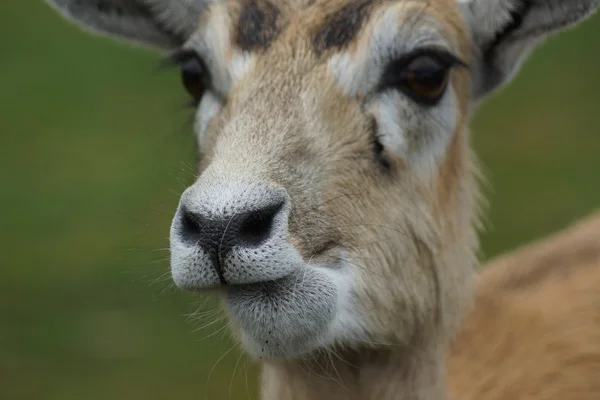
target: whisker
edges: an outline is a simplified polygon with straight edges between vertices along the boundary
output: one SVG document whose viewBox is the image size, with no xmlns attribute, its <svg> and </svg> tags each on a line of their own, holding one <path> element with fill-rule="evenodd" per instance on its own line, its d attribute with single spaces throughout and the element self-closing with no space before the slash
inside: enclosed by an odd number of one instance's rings
<svg viewBox="0 0 600 400">
<path fill-rule="evenodd" d="M 216 367 L 225 357 L 228 354 L 236 347 L 236 344 L 234 344 L 224 353 L 220 356 L 220 357 L 215 363 L 211 369 L 207 378 L 206 385 L 207 388 L 209 385 L 210 379 Z M 204 399 L 208 400 L 208 396 Z"/>
<path fill-rule="evenodd" d="M 251 399 L 250 392 L 248 384 L 248 372 L 247 368 L 248 364 L 248 360 L 246 359 L 245 358 L 244 367 L 244 372 L 245 382 L 246 392 L 248 400 L 250 400 Z"/>
<path fill-rule="evenodd" d="M 226 316 L 222 316 L 222 317 L 217 318 L 210 322 L 201 326 L 202 327 L 197 328 L 193 330 L 194 333 L 206 329 L 206 328 L 214 325 L 215 324 L 222 322 L 226 319 Z M 208 336 L 203 339 L 207 339 L 211 337 L 212 336 Z M 225 328 L 227 327 L 225 324 Z"/>
<path fill-rule="evenodd" d="M 229 394 L 230 400 L 232 399 L 233 385 L 234 380 L 236 375 L 237 368 L 240 361 L 244 355 L 244 354 L 241 350 L 236 363 L 237 364 L 235 364 L 229 388 Z"/>
<path fill-rule="evenodd" d="M 228 327 L 227 323 L 220 328 L 214 332 L 200 339 L 202 341 L 204 341 L 220 333 L 226 333 L 226 330 Z M 224 318 L 219 321 L 223 321 L 226 320 L 226 317 L 222 317 Z M 221 338 L 223 337 L 222 335 Z"/>
</svg>

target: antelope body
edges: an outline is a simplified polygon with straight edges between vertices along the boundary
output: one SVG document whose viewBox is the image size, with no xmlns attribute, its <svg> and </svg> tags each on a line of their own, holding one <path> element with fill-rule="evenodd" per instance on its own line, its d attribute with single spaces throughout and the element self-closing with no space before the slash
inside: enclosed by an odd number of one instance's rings
<svg viewBox="0 0 600 400">
<path fill-rule="evenodd" d="M 503 288 L 502 270 L 518 268 L 498 266 L 480 276 L 472 312 L 473 267 L 476 263 L 478 204 L 475 159 L 470 152 L 466 124 L 478 101 L 510 80 L 534 45 L 551 33 L 583 19 L 598 7 L 599 0 L 214 0 L 46 0 L 64 14 L 90 29 L 156 47 L 170 53 L 169 61 L 181 67 L 184 86 L 197 104 L 195 132 L 202 157 L 197 181 L 183 193 L 171 227 L 171 271 L 176 285 L 187 290 L 213 292 L 222 298 L 234 332 L 247 352 L 262 362 L 264 399 L 487 399 L 539 395 L 536 400 L 564 398 L 565 380 L 549 378 L 559 370 L 534 363 L 530 372 L 548 367 L 551 375 L 539 374 L 548 391 L 517 384 L 516 369 L 490 361 L 524 355 L 521 348 L 507 346 L 499 355 L 493 343 L 506 343 L 506 325 L 531 318 L 536 329 L 563 327 L 559 309 L 545 304 L 555 291 L 550 280 L 544 280 L 544 291 L 536 294 L 528 316 L 514 304 L 528 296 L 527 285 L 514 292 Z M 565 332 L 563 351 L 579 373 L 569 387 L 582 398 L 598 398 L 600 392 L 589 380 L 596 366 Z M 503 325 L 483 336 L 477 333 L 493 326 L 486 311 L 494 309 Z M 593 300 L 582 298 L 582 315 L 596 316 Z M 570 290 L 578 296 L 594 292 L 573 282 Z M 595 339 L 600 327 L 587 331 L 583 338 Z M 540 346 L 537 355 L 556 360 Z M 558 297 L 570 289 L 555 288 Z M 460 330 L 446 363 L 449 347 Z"/>
<path fill-rule="evenodd" d="M 600 213 L 597 212 L 565 230 L 549 237 L 491 261 L 479 275 L 476 287 L 475 306 L 468 316 L 451 348 L 447 362 L 450 400 L 488 399 L 493 400 L 526 398 L 535 400 L 570 399 L 592 400 L 600 395 L 600 306 Z"/>
</svg>

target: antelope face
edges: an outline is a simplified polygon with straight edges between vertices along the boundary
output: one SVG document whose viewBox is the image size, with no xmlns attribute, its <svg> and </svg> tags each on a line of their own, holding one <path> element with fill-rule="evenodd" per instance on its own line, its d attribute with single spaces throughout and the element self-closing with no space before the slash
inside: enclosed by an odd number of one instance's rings
<svg viewBox="0 0 600 400">
<path fill-rule="evenodd" d="M 233 326 L 247 350 L 258 357 L 293 358 L 337 344 L 351 347 L 407 345 L 448 335 L 456 329 L 474 261 L 476 192 L 464 127 L 472 104 L 512 76 L 526 52 L 546 33 L 582 18 L 597 5 L 597 0 L 531 1 L 465 0 L 332 1 L 236 0 L 211 4 L 198 0 L 156 0 L 102 1 L 48 0 L 69 15 L 95 29 L 171 50 L 170 59 L 181 67 L 184 86 L 197 103 L 196 133 L 202 157 L 197 181 L 183 193 L 171 227 L 172 276 L 178 287 L 195 291 L 212 291 L 221 296 Z"/>
<path fill-rule="evenodd" d="M 417 2 L 388 4 L 318 5 L 291 16 L 271 2 L 215 4 L 202 20 L 201 27 L 173 57 L 182 66 L 187 89 L 198 100 L 197 135 L 203 158 L 198 181 L 184 192 L 171 229 L 172 273 L 177 286 L 192 290 L 217 289 L 248 351 L 264 357 L 293 357 L 338 341 L 405 342 L 416 328 L 424 332 L 438 311 L 436 254 L 440 245 L 441 214 L 455 214 L 458 197 L 470 203 L 469 193 L 458 193 L 456 186 L 465 167 L 464 140 L 460 133 L 467 105 L 468 86 L 466 37 L 457 14 L 452 17 L 455 24 L 439 23 L 443 9 Z M 440 182 L 440 168 L 450 163 L 455 170 L 446 176 L 448 182 Z M 390 317 L 395 319 L 394 331 L 384 331 Z"/>
</svg>

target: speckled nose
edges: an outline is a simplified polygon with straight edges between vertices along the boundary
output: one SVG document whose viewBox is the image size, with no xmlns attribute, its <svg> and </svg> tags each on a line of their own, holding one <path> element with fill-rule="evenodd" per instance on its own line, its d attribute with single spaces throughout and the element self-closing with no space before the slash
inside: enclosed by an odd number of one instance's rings
<svg viewBox="0 0 600 400">
<path fill-rule="evenodd" d="M 224 261 L 233 248 L 257 248 L 267 241 L 271 235 L 275 219 L 282 211 L 285 205 L 285 200 L 275 197 L 274 201 L 255 210 L 250 210 L 234 214 L 228 217 L 214 218 L 198 212 L 194 212 L 183 206 L 180 213 L 181 223 L 180 238 L 191 245 L 199 246 L 210 258 L 222 284 L 228 283 L 223 273 Z"/>
</svg>

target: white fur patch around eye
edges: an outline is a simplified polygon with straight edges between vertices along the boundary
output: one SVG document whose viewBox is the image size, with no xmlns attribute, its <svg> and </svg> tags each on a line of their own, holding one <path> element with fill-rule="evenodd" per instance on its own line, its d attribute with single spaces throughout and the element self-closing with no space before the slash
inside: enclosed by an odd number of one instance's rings
<svg viewBox="0 0 600 400">
<path fill-rule="evenodd" d="M 212 74 L 212 84 L 219 93 L 229 93 L 231 86 L 231 78 L 228 73 L 223 71 L 227 71 L 227 51 L 230 46 L 230 18 L 225 7 L 213 7 L 209 10 L 210 15 L 207 19 L 205 24 L 191 37 L 185 47 L 191 48 L 197 51 L 202 57 L 208 68 Z"/>
<path fill-rule="evenodd" d="M 196 114 L 195 129 L 197 137 L 197 142 L 200 147 L 202 147 L 208 126 L 211 121 L 218 113 L 222 109 L 222 104 L 219 98 L 212 93 L 208 92 L 203 97 L 201 101 Z"/>
<path fill-rule="evenodd" d="M 390 8 L 381 13 L 371 31 L 362 34 L 369 35 L 367 40 L 361 43 L 357 48 L 332 55 L 328 64 L 329 71 L 347 96 L 365 95 L 376 87 L 385 68 L 391 61 L 420 47 L 431 46 L 448 49 L 456 47 L 456 43 L 450 43 L 440 30 L 435 21 L 419 8 L 415 8 L 414 4 L 406 3 Z"/>
<path fill-rule="evenodd" d="M 445 34 L 437 21 L 426 12 L 426 7 L 413 3 L 402 3 L 380 12 L 370 31 L 361 34 L 368 35 L 368 40 L 358 42 L 357 47 L 334 55 L 329 60 L 328 69 L 346 96 L 368 95 L 374 92 L 387 65 L 398 58 L 419 48 L 432 46 L 450 51 L 458 48 L 458 44 Z M 366 106 L 367 112 L 374 116 L 378 124 L 378 133 L 379 139 L 386 150 L 396 157 L 401 158 L 424 180 L 429 179 L 434 175 L 454 134 L 458 117 L 457 101 L 453 90 L 450 86 L 438 105 L 427 107 L 416 103 L 399 90 L 386 90 L 380 93 L 374 93 Z"/>
<path fill-rule="evenodd" d="M 415 103 L 397 90 L 389 90 L 382 93 L 368 105 L 367 110 L 375 117 L 378 124 L 378 137 L 384 148 L 394 156 L 405 160 L 410 168 L 419 175 L 420 179 L 427 180 L 434 176 L 441 161 L 455 132 L 458 117 L 457 100 L 453 89 L 450 86 L 439 104 L 429 107 L 424 107 Z"/>
<path fill-rule="evenodd" d="M 225 6 L 217 6 L 212 8 L 206 23 L 191 37 L 185 47 L 193 49 L 201 56 L 211 73 L 212 85 L 217 93 L 223 96 L 227 96 L 231 91 L 234 84 L 238 81 L 252 68 L 255 58 L 253 54 L 235 49 L 231 42 L 231 20 Z"/>
<path fill-rule="evenodd" d="M 396 91 L 389 91 L 382 94 L 380 98 L 374 102 L 370 108 L 378 123 L 378 138 L 382 145 L 389 151 L 396 156 L 403 158 L 407 157 L 409 149 L 408 138 L 404 128 L 405 125 L 413 125 L 410 120 L 404 122 L 401 117 L 401 112 L 398 107 L 401 102 L 401 94 Z"/>
</svg>

